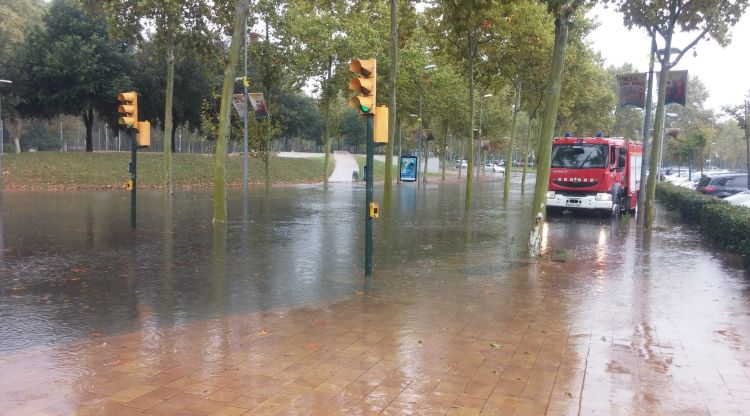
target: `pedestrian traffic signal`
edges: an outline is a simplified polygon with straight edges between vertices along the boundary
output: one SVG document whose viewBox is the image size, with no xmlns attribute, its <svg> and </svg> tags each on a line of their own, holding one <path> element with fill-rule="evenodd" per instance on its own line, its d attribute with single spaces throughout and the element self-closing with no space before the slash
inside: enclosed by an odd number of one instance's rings
<svg viewBox="0 0 750 416">
<path fill-rule="evenodd" d="M 146 147 L 150 146 L 150 139 L 151 127 L 149 121 L 140 121 L 137 125 L 137 129 L 136 142 L 139 147 Z"/>
<path fill-rule="evenodd" d="M 349 69 L 358 75 L 349 82 L 349 88 L 355 91 L 357 95 L 349 99 L 349 106 L 358 110 L 363 115 L 373 115 L 375 111 L 376 99 L 376 59 L 366 59 L 368 60 L 353 59 L 349 65 Z"/>
<path fill-rule="evenodd" d="M 374 142 L 378 144 L 384 144 L 388 143 L 389 139 L 389 108 L 386 106 L 379 106 L 375 107 L 374 118 Z"/>
<path fill-rule="evenodd" d="M 137 92 L 133 91 L 125 92 L 119 93 L 117 97 L 120 104 L 118 107 L 118 112 L 122 114 L 119 120 L 119 124 L 123 125 L 129 128 L 137 128 L 138 120 L 138 111 Z"/>
</svg>

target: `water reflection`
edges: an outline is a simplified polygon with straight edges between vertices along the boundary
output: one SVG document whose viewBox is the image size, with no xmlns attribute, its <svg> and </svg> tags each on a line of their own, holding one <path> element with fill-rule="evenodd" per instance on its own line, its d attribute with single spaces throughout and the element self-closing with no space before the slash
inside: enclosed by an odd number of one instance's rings
<svg viewBox="0 0 750 416">
<path fill-rule="evenodd" d="M 570 254 L 562 261 L 531 261 L 525 257 L 529 199 L 516 192 L 506 208 L 501 202 L 502 183 L 479 182 L 471 215 L 463 215 L 463 185 L 399 186 L 394 193 L 392 207 L 375 223 L 375 273 L 371 279 L 363 279 L 364 187 L 332 186 L 328 193 L 316 186 L 279 188 L 250 199 L 250 221 L 244 215 L 242 192 L 230 193 L 228 226 L 220 228 L 212 226 L 210 191 L 180 192 L 171 201 L 158 192 L 142 192 L 138 231 L 129 230 L 127 199 L 119 193 L 7 194 L 2 202 L 3 278 L 0 295 L 0 368 L 11 380 L 0 385 L 1 414 L 38 383 L 53 386 L 46 397 L 73 412 L 89 393 L 104 397 L 129 387 L 117 378 L 141 385 L 146 373 L 157 386 L 169 383 L 157 377 L 186 377 L 202 390 L 216 377 L 255 374 L 293 374 L 307 363 L 332 358 L 367 367 L 387 357 L 395 378 L 427 383 L 460 373 L 483 374 L 493 382 L 506 382 L 550 400 L 550 414 L 593 411 L 602 398 L 652 414 L 695 413 L 701 403 L 682 391 L 735 379 L 747 360 L 748 329 L 742 320 L 750 314 L 747 272 L 703 244 L 695 231 L 665 218 L 666 228 L 653 233 L 642 233 L 631 219 L 575 215 L 554 216 L 543 229 L 546 248 Z M 491 363 L 480 372 L 471 362 Z M 97 414 L 115 414 L 102 408 Z"/>
</svg>

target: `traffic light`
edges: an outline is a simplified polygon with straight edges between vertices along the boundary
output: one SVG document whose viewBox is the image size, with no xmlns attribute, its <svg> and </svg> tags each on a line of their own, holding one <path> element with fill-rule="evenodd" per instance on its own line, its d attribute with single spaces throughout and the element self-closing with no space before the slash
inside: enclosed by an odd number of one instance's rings
<svg viewBox="0 0 750 416">
<path fill-rule="evenodd" d="M 123 92 L 118 94 L 117 98 L 121 103 L 118 107 L 118 112 L 122 114 L 119 119 L 119 124 L 123 125 L 129 128 L 137 128 L 138 120 L 138 109 L 137 92 L 133 91 L 128 92 Z"/>
<path fill-rule="evenodd" d="M 389 139 L 389 108 L 386 106 L 376 106 L 374 114 L 375 114 L 374 127 L 374 142 L 378 144 L 384 144 L 388 143 Z"/>
<path fill-rule="evenodd" d="M 355 91 L 357 95 L 349 99 L 349 106 L 358 110 L 363 115 L 374 115 L 376 102 L 376 59 L 366 59 L 368 60 L 353 59 L 349 65 L 349 69 L 358 75 L 349 81 L 349 88 Z"/>
<path fill-rule="evenodd" d="M 150 139 L 151 127 L 149 121 L 140 121 L 137 125 L 137 131 L 136 142 L 139 147 L 146 147 L 150 146 Z"/>
<path fill-rule="evenodd" d="M 150 146 L 150 136 L 151 130 L 149 121 L 138 121 L 138 94 L 134 91 L 125 92 L 119 93 L 117 97 L 120 104 L 118 107 L 118 111 L 121 115 L 118 122 L 128 128 L 132 128 L 137 131 L 136 140 L 137 147 L 146 147 Z"/>
</svg>

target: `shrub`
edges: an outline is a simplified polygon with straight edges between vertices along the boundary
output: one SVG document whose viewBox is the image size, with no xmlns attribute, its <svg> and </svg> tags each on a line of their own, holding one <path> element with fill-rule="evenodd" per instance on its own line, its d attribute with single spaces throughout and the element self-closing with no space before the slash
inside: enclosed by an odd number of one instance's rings
<svg viewBox="0 0 750 416">
<path fill-rule="evenodd" d="M 663 202 L 668 209 L 676 211 L 680 214 L 681 218 L 700 227 L 703 234 L 722 247 L 730 251 L 741 254 L 747 263 L 750 259 L 750 209 L 745 207 L 733 206 L 720 199 L 698 193 L 692 190 L 661 182 L 657 186 L 657 198 Z"/>
</svg>

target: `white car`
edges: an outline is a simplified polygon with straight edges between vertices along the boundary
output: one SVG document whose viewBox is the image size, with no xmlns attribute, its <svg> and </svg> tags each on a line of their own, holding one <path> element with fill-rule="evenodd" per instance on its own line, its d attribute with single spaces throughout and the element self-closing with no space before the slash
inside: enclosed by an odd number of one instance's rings
<svg viewBox="0 0 750 416">
<path fill-rule="evenodd" d="M 503 173 L 505 172 L 505 168 L 501 166 L 490 163 L 488 163 L 484 165 L 484 171 L 488 172 L 499 173 Z"/>
<path fill-rule="evenodd" d="M 732 205 L 745 206 L 750 206 L 750 190 L 744 191 L 730 196 L 723 199 Z"/>
</svg>

